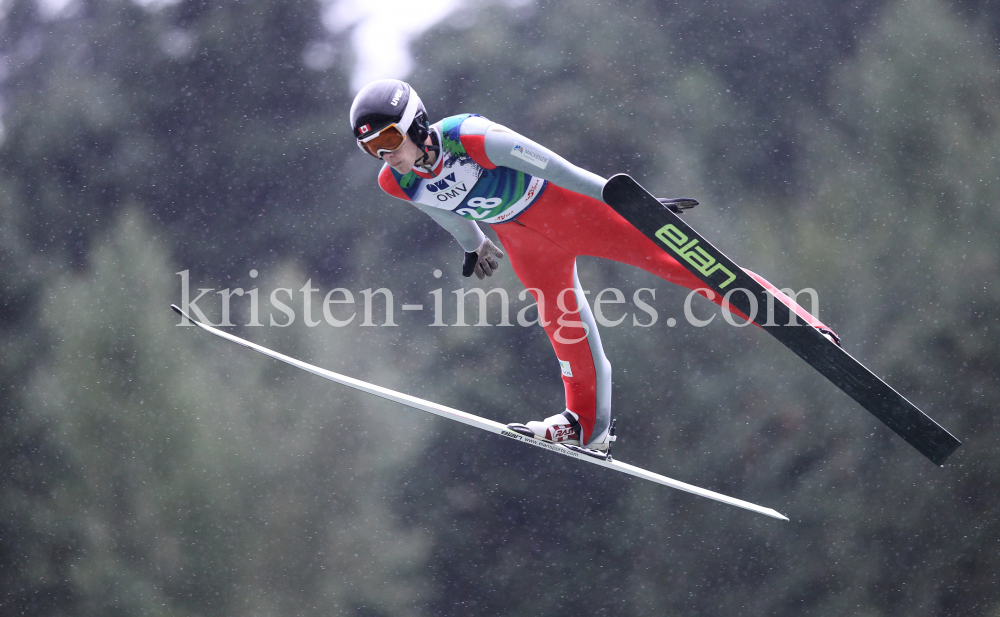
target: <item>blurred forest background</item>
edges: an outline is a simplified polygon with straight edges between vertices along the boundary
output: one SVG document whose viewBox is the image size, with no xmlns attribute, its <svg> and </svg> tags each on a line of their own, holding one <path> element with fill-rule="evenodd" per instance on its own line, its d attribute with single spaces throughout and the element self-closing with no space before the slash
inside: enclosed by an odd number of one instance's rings
<svg viewBox="0 0 1000 617">
<path fill-rule="evenodd" d="M 536 451 L 324 382 L 184 327 L 167 306 L 180 300 L 181 271 L 188 270 L 192 288 L 213 288 L 199 305 L 217 319 L 221 288 L 259 288 L 265 325 L 272 288 L 390 288 L 399 302 L 430 302 L 429 292 L 479 284 L 460 277 L 460 247 L 421 213 L 377 190 L 378 164 L 357 149 L 347 126 L 355 59 L 350 28 L 323 27 L 326 5 L 310 0 L 131 2 L 123 0 L 5 1 L 0 4 L 0 600 L 2 615 L 187 616 L 312 615 L 764 615 L 1000 617 L 1000 421 L 1000 285 L 1000 6 L 988 0 L 675 0 L 468 2 L 413 43 L 411 81 L 434 117 L 473 111 L 510 126 L 600 175 L 627 171 L 660 196 L 695 196 L 703 202 L 686 219 L 737 261 L 784 287 L 818 289 L 821 318 L 843 337 L 846 348 L 966 442 L 944 468 L 936 468 L 765 333 L 716 321 L 697 329 L 680 320 L 685 292 L 625 266 L 582 258 L 580 275 L 587 289 L 655 287 L 659 322 L 648 328 L 624 325 L 602 331 L 614 372 L 619 459 L 777 509 L 793 520 L 783 523 Z M 540 328 L 430 328 L 428 315 L 396 312 L 398 327 L 324 326 L 247 327 L 246 298 L 233 297 L 234 332 L 321 366 L 505 422 L 542 418 L 561 409 L 562 387 L 552 350 Z M 522 288 L 507 266 L 488 282 L 516 295 Z"/>
</svg>

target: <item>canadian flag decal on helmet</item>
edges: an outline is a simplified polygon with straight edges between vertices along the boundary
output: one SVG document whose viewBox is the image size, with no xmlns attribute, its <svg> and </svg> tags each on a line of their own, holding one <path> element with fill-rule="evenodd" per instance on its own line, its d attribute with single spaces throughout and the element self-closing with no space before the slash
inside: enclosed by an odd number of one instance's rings
<svg viewBox="0 0 1000 617">
<path fill-rule="evenodd" d="M 363 135 L 370 131 L 370 126 L 371 125 L 367 124 L 362 126 L 358 129 L 359 135 Z"/>
</svg>

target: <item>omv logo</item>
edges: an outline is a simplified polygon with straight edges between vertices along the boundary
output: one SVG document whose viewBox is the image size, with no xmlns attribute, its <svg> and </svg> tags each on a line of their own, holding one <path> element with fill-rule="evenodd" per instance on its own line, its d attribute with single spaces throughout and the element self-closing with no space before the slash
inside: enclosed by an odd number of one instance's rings
<svg viewBox="0 0 1000 617">
<path fill-rule="evenodd" d="M 446 190 L 456 181 L 456 177 L 454 173 L 451 173 L 443 179 L 437 182 L 432 183 L 428 183 L 425 185 L 427 190 L 432 193 L 435 193 Z"/>
<path fill-rule="evenodd" d="M 428 182 L 424 185 L 429 194 L 433 194 L 438 202 L 449 202 L 454 199 L 463 199 L 468 192 L 468 188 L 465 181 L 456 181 L 456 174 L 452 173 L 435 182 Z"/>
</svg>

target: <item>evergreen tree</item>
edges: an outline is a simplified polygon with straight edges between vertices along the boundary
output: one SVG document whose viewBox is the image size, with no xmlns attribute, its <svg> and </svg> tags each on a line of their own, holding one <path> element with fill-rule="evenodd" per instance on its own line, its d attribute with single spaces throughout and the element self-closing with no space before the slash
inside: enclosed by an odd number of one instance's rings
<svg viewBox="0 0 1000 617">
<path fill-rule="evenodd" d="M 389 614 L 408 614 L 420 593 L 416 578 L 424 544 L 419 533 L 401 533 L 388 510 L 379 457 L 364 456 L 367 416 L 351 415 L 353 396 L 334 397 L 344 403 L 331 406 L 327 383 L 280 372 L 267 361 L 202 340 L 194 329 L 179 328 L 167 307 L 175 283 L 162 233 L 154 232 L 141 210 L 129 209 L 92 257 L 92 268 L 66 276 L 48 289 L 42 321 L 53 343 L 51 361 L 31 379 L 28 421 L 55 437 L 65 470 L 43 494 L 26 500 L 36 532 L 74 538 L 63 553 L 24 555 L 21 567 L 40 574 L 28 582 L 38 593 L 58 582 L 63 608 L 76 614 L 198 614 L 237 615 L 272 611 L 322 615 L 364 607 Z M 378 436 L 391 442 L 394 432 L 376 421 Z M 300 339 L 303 352 L 311 345 Z"/>
</svg>

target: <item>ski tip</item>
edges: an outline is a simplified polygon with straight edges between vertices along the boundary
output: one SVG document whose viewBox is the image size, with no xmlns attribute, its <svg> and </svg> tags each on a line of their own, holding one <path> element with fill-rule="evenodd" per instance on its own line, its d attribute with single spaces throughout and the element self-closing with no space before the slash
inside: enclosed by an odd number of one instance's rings
<svg viewBox="0 0 1000 617">
<path fill-rule="evenodd" d="M 198 323 L 194 320 L 176 305 L 171 303 L 170 308 L 193 324 Z"/>
<path fill-rule="evenodd" d="M 770 508 L 758 507 L 755 511 L 766 516 L 780 520 L 790 522 L 789 518 L 774 510 Z"/>
</svg>

